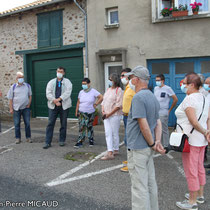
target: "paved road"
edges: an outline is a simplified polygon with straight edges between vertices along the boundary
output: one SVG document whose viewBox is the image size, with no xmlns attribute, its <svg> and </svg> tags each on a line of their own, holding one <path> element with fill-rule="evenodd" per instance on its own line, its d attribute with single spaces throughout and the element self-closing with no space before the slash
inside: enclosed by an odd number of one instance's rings
<svg viewBox="0 0 210 210">
<path fill-rule="evenodd" d="M 126 150 L 123 145 L 120 150 L 120 155 L 116 157 L 114 161 L 102 161 L 98 158 L 106 149 L 103 126 L 95 126 L 95 133 L 96 145 L 90 149 L 86 143 L 83 148 L 76 151 L 87 152 L 93 152 L 96 156 L 96 160 L 91 163 L 87 161 L 82 162 L 63 159 L 67 153 L 75 151 L 73 147 L 77 138 L 77 134 L 78 128 L 75 122 L 68 121 L 68 133 L 66 147 L 58 147 L 58 138 L 59 122 L 57 122 L 52 147 L 46 151 L 42 149 L 47 121 L 44 119 L 33 119 L 31 124 L 34 144 L 26 143 L 23 137 L 23 142 L 19 145 L 14 144 L 14 130 L 8 130 L 13 126 L 11 122 L 2 122 L 3 132 L 8 131 L 0 136 L 0 158 L 1 162 L 0 167 L 0 209 L 25 209 L 29 210 L 38 209 L 46 209 L 45 205 L 55 205 L 55 207 L 48 207 L 47 209 L 61 209 L 65 210 L 88 209 L 123 209 L 127 210 L 131 209 L 130 179 L 129 174 L 120 172 L 119 168 L 123 160 L 126 160 Z M 155 160 L 156 174 L 159 191 L 159 198 L 160 210 L 176 210 L 175 202 L 184 199 L 183 195 L 187 191 L 187 187 L 183 172 L 180 153 L 174 153 L 163 156 L 156 155 Z M 210 210 L 210 195 L 207 190 L 210 189 L 210 177 L 207 177 L 207 183 L 205 193 L 207 203 L 200 205 L 200 210 Z M 121 140 L 123 140 L 123 126 L 120 131 Z"/>
</svg>

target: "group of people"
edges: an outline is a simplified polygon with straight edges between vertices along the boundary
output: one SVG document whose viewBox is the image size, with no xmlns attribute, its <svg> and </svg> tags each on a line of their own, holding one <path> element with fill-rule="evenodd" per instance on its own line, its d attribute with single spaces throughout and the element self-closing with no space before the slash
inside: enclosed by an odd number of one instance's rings
<svg viewBox="0 0 210 210">
<path fill-rule="evenodd" d="M 114 73 L 109 76 L 109 87 L 103 95 L 92 87 L 89 78 L 82 79 L 82 89 L 79 93 L 75 112 L 75 116 L 79 118 L 79 134 L 78 139 L 74 147 L 78 148 L 82 147 L 86 137 L 86 129 L 90 147 L 94 145 L 93 119 L 96 107 L 101 104 L 102 119 L 104 120 L 105 136 L 107 147 L 107 152 L 105 156 L 100 159 L 105 160 L 113 160 L 119 153 L 119 131 L 122 114 L 125 130 L 124 141 L 127 148 L 127 161 L 123 161 L 125 167 L 120 170 L 125 171 L 129 171 L 132 185 L 132 210 L 158 210 L 158 195 L 153 158 L 154 151 L 165 154 L 169 144 L 168 119 L 169 114 L 176 105 L 178 100 L 174 92 L 171 87 L 165 85 L 165 76 L 162 74 L 156 76 L 156 86 L 153 93 L 148 87 L 150 76 L 148 69 L 143 66 L 137 66 L 132 70 L 128 68 L 122 70 L 121 77 Z M 189 136 L 190 152 L 182 154 L 183 165 L 188 185 L 189 193 L 185 194 L 186 200 L 183 202 L 177 202 L 176 205 L 182 209 L 198 209 L 197 203 L 204 203 L 204 198 L 203 193 L 205 182 L 204 155 L 206 146 L 210 140 L 210 78 L 207 78 L 202 86 L 201 78 L 195 73 L 188 73 L 184 79 L 181 89 L 187 95 L 175 111 L 177 122 L 181 126 L 187 135 L 193 127 L 194 131 Z M 58 67 L 56 78 L 49 81 L 46 88 L 46 95 L 48 102 L 49 115 L 45 141 L 44 149 L 48 149 L 51 145 L 55 123 L 59 114 L 61 124 L 59 140 L 59 146 L 65 146 L 68 113 L 71 106 L 71 100 L 72 84 L 69 79 L 65 78 L 65 69 L 62 67 Z M 22 115 L 25 124 L 26 140 L 32 143 L 30 125 L 30 108 L 32 96 L 31 88 L 29 84 L 24 82 L 24 76 L 21 72 L 17 72 L 17 83 L 11 86 L 7 96 L 9 100 L 10 111 L 13 115 L 15 127 L 15 135 L 17 144 L 21 143 L 20 120 Z M 120 81 L 124 86 L 124 93 L 120 85 Z M 173 101 L 171 107 L 169 104 L 171 97 Z M 177 126 L 178 133 L 181 132 Z M 207 93 L 204 97 L 204 92 Z"/>
</svg>

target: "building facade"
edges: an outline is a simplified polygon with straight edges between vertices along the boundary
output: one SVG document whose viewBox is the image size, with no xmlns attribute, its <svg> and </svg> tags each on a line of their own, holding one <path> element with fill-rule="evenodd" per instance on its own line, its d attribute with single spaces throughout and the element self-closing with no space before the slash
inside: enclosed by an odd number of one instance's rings
<svg viewBox="0 0 210 210">
<path fill-rule="evenodd" d="M 1 49 L 0 54 L 1 59 L 0 62 L 0 89 L 3 93 L 3 106 L 4 112 L 8 112 L 8 101 L 6 97 L 7 92 L 12 84 L 15 83 L 16 73 L 18 71 L 23 71 L 25 74 L 25 80 L 31 84 L 33 93 L 32 110 L 33 117 L 44 117 L 48 116 L 47 103 L 45 92 L 47 82 L 51 79 L 56 77 L 56 71 L 57 67 L 62 66 L 66 69 L 66 77 L 70 79 L 73 84 L 73 88 L 72 97 L 73 105 L 70 116 L 71 117 L 75 116 L 73 114 L 77 99 L 77 95 L 81 87 L 81 82 L 84 76 L 85 54 L 85 30 L 84 15 L 80 8 L 76 5 L 74 1 L 54 0 L 40 0 L 33 3 L 26 5 L 4 12 L 0 14 L 0 45 Z M 81 0 L 77 1 L 82 8 L 85 8 L 85 1 Z"/>
<path fill-rule="evenodd" d="M 140 0 L 136 1 L 118 0 L 87 0 L 88 27 L 88 41 L 89 71 L 90 77 L 96 87 L 103 93 L 108 86 L 108 77 L 110 73 L 115 72 L 120 73 L 121 68 L 128 67 L 132 68 L 140 64 L 147 66 L 150 71 L 151 77 L 150 86 L 153 90 L 155 82 L 155 76 L 160 73 L 164 74 L 166 78 L 166 83 L 172 87 L 179 99 L 178 106 L 185 96 L 181 91 L 179 83 L 186 73 L 193 71 L 197 73 L 202 73 L 205 77 L 210 76 L 210 41 L 209 37 L 210 31 L 210 0 L 199 0 L 203 5 L 200 9 L 198 15 L 193 15 L 190 5 L 195 0 L 150 0 L 146 1 Z M 188 5 L 188 15 L 183 17 L 175 17 L 170 16 L 164 17 L 160 14 L 162 9 L 166 7 L 171 7 L 181 5 L 179 4 Z M 171 112 L 169 126 L 175 124 L 175 116 Z"/>
</svg>

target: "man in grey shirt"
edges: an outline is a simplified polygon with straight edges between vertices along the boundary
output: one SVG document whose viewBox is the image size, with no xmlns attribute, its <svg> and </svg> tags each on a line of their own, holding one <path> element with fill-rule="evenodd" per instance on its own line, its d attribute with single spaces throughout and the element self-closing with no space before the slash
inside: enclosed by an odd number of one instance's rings
<svg viewBox="0 0 210 210">
<path fill-rule="evenodd" d="M 154 151 L 160 152 L 162 154 L 166 153 L 160 141 L 161 139 L 161 123 L 159 119 L 159 104 L 157 100 L 153 94 L 148 88 L 148 84 L 150 77 L 148 69 L 142 66 L 138 66 L 131 71 L 132 72 L 126 74 L 131 79 L 129 83 L 131 88 L 135 90 L 136 93 L 133 98 L 130 111 L 128 116 L 127 129 L 126 128 L 127 136 L 128 160 L 128 167 L 131 179 L 132 187 L 132 210 L 159 210 L 158 201 L 158 196 L 154 165 L 153 158 Z"/>
<path fill-rule="evenodd" d="M 25 125 L 25 131 L 26 141 L 32 143 L 31 137 L 30 120 L 30 107 L 32 98 L 32 94 L 31 87 L 29 84 L 24 82 L 24 76 L 22 72 L 17 72 L 17 78 L 16 76 L 17 83 L 13 84 L 10 88 L 8 92 L 7 97 L 9 99 L 9 103 L 10 113 L 13 114 L 13 118 L 15 127 L 15 132 L 16 144 L 22 143 L 21 142 L 21 133 L 20 128 L 21 116 L 23 116 L 23 118 Z"/>
<path fill-rule="evenodd" d="M 159 114 L 162 125 L 162 143 L 164 147 L 168 147 L 169 143 L 169 139 L 168 122 L 168 118 L 170 113 L 172 109 L 176 106 L 178 99 L 171 87 L 168 86 L 164 84 L 165 82 L 165 78 L 163 74 L 160 74 L 156 76 L 156 85 L 157 85 L 154 89 L 154 94 L 158 101 L 160 105 L 160 109 Z M 172 97 L 173 102 L 170 108 L 169 107 L 170 100 Z"/>
</svg>

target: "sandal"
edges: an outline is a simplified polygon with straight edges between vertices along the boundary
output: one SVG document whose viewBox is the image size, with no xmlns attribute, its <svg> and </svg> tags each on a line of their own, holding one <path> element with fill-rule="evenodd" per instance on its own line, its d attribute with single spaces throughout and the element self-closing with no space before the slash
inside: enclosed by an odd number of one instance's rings
<svg viewBox="0 0 210 210">
<path fill-rule="evenodd" d="M 114 159 L 114 155 L 105 155 L 105 156 L 100 159 L 102 160 L 113 160 Z"/>
</svg>

